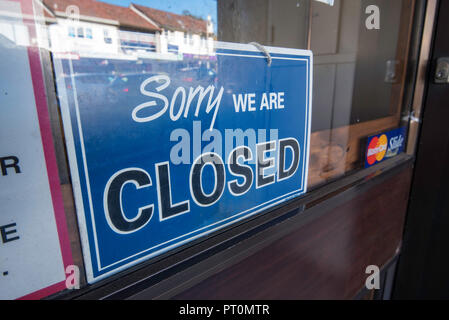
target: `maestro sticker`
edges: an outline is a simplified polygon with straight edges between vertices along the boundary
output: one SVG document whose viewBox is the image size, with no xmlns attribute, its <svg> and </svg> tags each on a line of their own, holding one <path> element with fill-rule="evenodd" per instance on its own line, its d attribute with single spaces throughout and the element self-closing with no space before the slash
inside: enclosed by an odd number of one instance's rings
<svg viewBox="0 0 449 320">
<path fill-rule="evenodd" d="M 365 154 L 365 168 L 369 167 L 375 164 L 395 156 L 404 151 L 405 143 L 406 128 L 402 127 L 387 132 L 372 136 L 368 138 L 367 147 Z"/>
</svg>

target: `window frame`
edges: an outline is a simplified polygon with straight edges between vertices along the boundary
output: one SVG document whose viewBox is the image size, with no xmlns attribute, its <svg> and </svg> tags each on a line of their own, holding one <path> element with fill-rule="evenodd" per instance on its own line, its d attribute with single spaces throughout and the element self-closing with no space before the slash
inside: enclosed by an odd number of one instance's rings
<svg viewBox="0 0 449 320">
<path fill-rule="evenodd" d="M 120 297 L 122 290 L 117 288 L 129 287 L 136 292 L 140 291 L 139 284 L 143 281 L 148 281 L 148 287 L 155 286 L 176 273 L 178 264 L 185 270 L 198 262 L 197 258 L 205 255 L 204 259 L 219 252 L 223 252 L 227 245 L 232 245 L 236 239 L 249 236 L 254 232 L 259 232 L 261 228 L 270 228 L 272 224 L 293 216 L 305 215 L 309 209 L 346 190 L 368 182 L 375 178 L 380 174 L 394 171 L 403 166 L 410 166 L 413 161 L 413 155 L 401 154 L 395 158 L 385 161 L 367 169 L 363 169 L 328 179 L 326 183 L 310 188 L 308 193 L 302 197 L 291 200 L 261 213 L 194 241 L 148 260 L 111 276 L 92 285 L 86 286 L 76 291 L 63 291 L 52 296 L 48 299 L 57 298 L 106 298 L 112 295 Z M 81 250 L 74 203 L 67 165 L 67 157 L 59 115 L 59 110 L 54 93 L 48 95 L 48 100 L 55 99 L 49 106 L 51 115 L 54 119 L 52 126 L 55 144 L 62 144 L 59 148 L 65 155 L 66 159 L 58 159 L 58 166 L 61 178 L 63 196 L 69 209 L 67 214 L 70 233 L 74 231 L 75 245 L 74 255 L 78 252 L 78 256 L 74 257 L 74 261 L 83 269 L 83 258 Z M 395 114 L 385 118 L 369 121 L 367 128 L 361 128 L 359 124 L 349 126 L 354 135 L 366 136 L 372 128 L 390 128 L 396 124 L 400 117 L 400 108 Z M 53 71 L 51 61 L 48 56 L 44 61 L 44 71 L 47 88 L 54 88 Z M 422 45 L 420 39 L 416 39 L 410 46 L 415 52 L 407 51 L 411 55 L 416 55 Z M 416 33 L 422 27 L 423 21 L 413 27 Z M 417 76 L 410 75 L 409 81 L 414 85 Z M 187 41 L 187 33 L 184 33 L 184 40 Z M 85 276 L 82 285 L 86 285 Z M 419 20 L 419 13 L 414 19 Z M 409 57 L 412 62 L 415 57 Z"/>
</svg>

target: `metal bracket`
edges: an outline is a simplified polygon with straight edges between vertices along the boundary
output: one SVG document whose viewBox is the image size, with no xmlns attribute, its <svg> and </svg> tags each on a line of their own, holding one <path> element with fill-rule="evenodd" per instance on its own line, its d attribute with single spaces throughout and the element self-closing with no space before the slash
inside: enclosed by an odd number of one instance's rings
<svg viewBox="0 0 449 320">
<path fill-rule="evenodd" d="M 435 83 L 440 84 L 444 84 L 449 83 L 449 57 L 443 57 L 437 59 L 437 63 L 435 73 L 434 79 Z"/>
<path fill-rule="evenodd" d="M 386 63 L 386 71 L 384 81 L 387 83 L 397 83 L 398 81 L 398 70 L 400 63 L 400 61 L 398 60 L 388 60 Z"/>
<path fill-rule="evenodd" d="M 408 113 L 409 114 L 404 116 L 400 119 L 403 121 L 408 121 L 412 122 L 421 123 L 421 119 L 418 117 L 416 117 L 415 112 L 413 109 L 412 111 Z"/>
</svg>

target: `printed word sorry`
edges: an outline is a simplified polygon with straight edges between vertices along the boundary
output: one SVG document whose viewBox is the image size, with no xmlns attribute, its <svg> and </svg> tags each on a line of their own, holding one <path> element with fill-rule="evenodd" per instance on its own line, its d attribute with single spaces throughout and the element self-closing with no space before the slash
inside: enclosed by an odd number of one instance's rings
<svg viewBox="0 0 449 320">
<path fill-rule="evenodd" d="M 152 100 L 141 104 L 134 108 L 132 112 L 132 117 L 135 122 L 147 122 L 152 121 L 160 117 L 169 109 L 170 119 L 175 122 L 182 116 L 187 119 L 191 105 L 196 99 L 196 105 L 194 113 L 194 117 L 199 117 L 199 111 L 204 99 L 208 96 L 206 108 L 206 113 L 209 114 L 212 110 L 214 111 L 209 130 L 213 129 L 215 121 L 220 105 L 224 89 L 222 86 L 214 100 L 213 98 L 215 86 L 211 85 L 206 88 L 198 85 L 195 89 L 191 87 L 188 92 L 184 87 L 180 86 L 176 88 L 171 98 L 170 102 L 165 95 L 158 93 L 166 89 L 170 86 L 171 80 L 167 75 L 156 75 L 143 81 L 140 87 L 140 91 L 143 95 L 159 100 L 163 104 L 160 110 L 149 115 L 143 116 L 141 111 L 158 106 L 157 100 Z M 152 83 L 156 83 L 155 92 L 146 89 Z"/>
</svg>

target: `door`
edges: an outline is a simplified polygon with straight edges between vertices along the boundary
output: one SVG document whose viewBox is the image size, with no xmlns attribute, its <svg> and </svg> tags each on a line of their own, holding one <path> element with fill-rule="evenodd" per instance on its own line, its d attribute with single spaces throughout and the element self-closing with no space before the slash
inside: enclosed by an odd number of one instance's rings
<svg viewBox="0 0 449 320">
<path fill-rule="evenodd" d="M 436 20 L 434 45 L 430 62 L 432 66 L 428 79 L 428 87 L 424 107 L 423 119 L 418 147 L 417 157 L 405 230 L 403 247 L 398 267 L 393 297 L 397 299 L 449 299 L 449 279 L 446 274 L 449 269 L 449 204 L 449 129 L 447 122 L 449 115 L 449 82 L 441 83 L 441 79 L 435 79 L 437 62 L 440 58 L 449 57 L 449 1 L 440 1 L 438 13 Z M 444 74 L 439 74 L 440 78 L 444 78 Z"/>
</svg>

